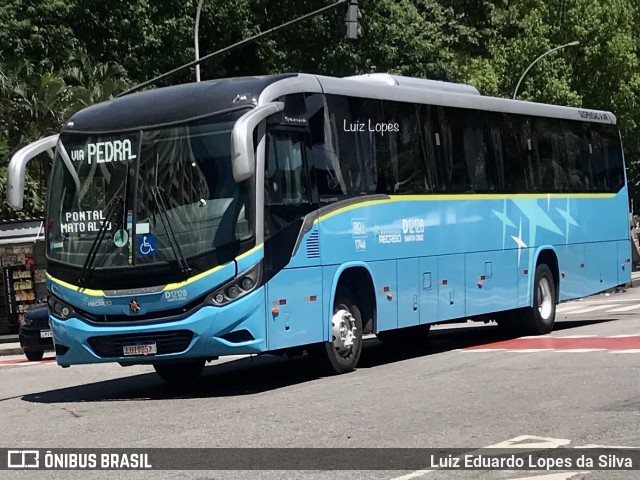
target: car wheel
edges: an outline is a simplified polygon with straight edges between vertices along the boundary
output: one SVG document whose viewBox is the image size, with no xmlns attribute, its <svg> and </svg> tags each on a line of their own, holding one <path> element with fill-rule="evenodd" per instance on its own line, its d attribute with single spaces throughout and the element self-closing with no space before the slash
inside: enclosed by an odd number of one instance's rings
<svg viewBox="0 0 640 480">
<path fill-rule="evenodd" d="M 44 354 L 44 350 L 26 350 L 28 351 L 24 351 L 26 358 L 30 361 L 37 361 L 42 360 Z"/>
</svg>

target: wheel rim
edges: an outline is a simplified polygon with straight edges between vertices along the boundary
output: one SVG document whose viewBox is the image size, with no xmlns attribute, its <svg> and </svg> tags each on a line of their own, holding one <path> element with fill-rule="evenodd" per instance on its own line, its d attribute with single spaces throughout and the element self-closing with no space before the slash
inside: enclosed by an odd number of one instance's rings
<svg viewBox="0 0 640 480">
<path fill-rule="evenodd" d="M 341 357 L 346 358 L 350 355 L 356 346 L 357 340 L 357 330 L 355 318 L 353 316 L 347 309 L 341 308 L 332 316 L 332 327 L 333 345 L 336 351 Z"/>
<path fill-rule="evenodd" d="M 538 311 L 541 318 L 545 320 L 549 320 L 551 316 L 553 308 L 553 301 L 550 282 L 547 278 L 541 278 L 537 290 L 537 297 Z"/>
</svg>

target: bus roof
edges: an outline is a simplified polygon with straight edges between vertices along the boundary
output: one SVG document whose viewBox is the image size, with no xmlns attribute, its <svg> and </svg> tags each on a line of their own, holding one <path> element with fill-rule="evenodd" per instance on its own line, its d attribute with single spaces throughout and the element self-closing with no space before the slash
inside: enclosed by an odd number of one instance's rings
<svg viewBox="0 0 640 480">
<path fill-rule="evenodd" d="M 270 102 L 283 95 L 302 92 L 331 94 L 433 105 L 438 105 L 526 115 L 549 117 L 592 122 L 616 124 L 616 117 L 610 112 L 521 101 L 480 95 L 474 86 L 385 74 L 373 74 L 342 78 L 305 74 L 292 73 L 268 76 L 232 78 L 185 84 L 140 92 L 117 98 L 84 109 L 72 116 L 64 127 L 64 132 L 82 132 L 101 133 L 118 132 L 169 125 L 203 117 L 220 111 Z"/>
<path fill-rule="evenodd" d="M 118 132 L 169 125 L 207 116 L 220 111 L 245 106 L 255 107 L 259 95 L 270 85 L 281 80 L 296 76 L 295 73 L 269 76 L 232 78 L 190 83 L 144 91 L 120 97 L 88 107 L 73 115 L 65 125 L 63 132 L 84 132 L 99 133 Z"/>
<path fill-rule="evenodd" d="M 331 94 L 433 105 L 438 105 L 498 112 L 612 124 L 616 124 L 616 117 L 612 112 L 546 104 L 480 95 L 474 86 L 383 74 L 342 78 L 304 74 L 299 74 L 294 77 L 281 80 L 269 86 L 261 94 L 259 104 L 267 103 L 285 94 L 303 91 L 314 91 Z"/>
</svg>

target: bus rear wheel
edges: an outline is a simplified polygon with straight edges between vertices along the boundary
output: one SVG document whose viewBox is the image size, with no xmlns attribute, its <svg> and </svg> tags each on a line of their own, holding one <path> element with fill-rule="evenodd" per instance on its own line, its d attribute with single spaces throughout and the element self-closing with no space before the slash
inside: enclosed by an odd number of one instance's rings
<svg viewBox="0 0 640 480">
<path fill-rule="evenodd" d="M 310 350 L 311 355 L 325 373 L 334 374 L 341 374 L 355 370 L 360 358 L 362 346 L 362 318 L 360 310 L 352 293 L 344 287 L 338 287 L 335 297 L 332 320 L 332 341 L 314 345 Z"/>
<path fill-rule="evenodd" d="M 154 363 L 153 365 L 156 372 L 161 378 L 169 383 L 176 384 L 184 384 L 195 380 L 201 373 L 205 365 L 205 359 L 194 359 L 196 360 L 178 361 L 174 361 L 158 363 Z"/>
<path fill-rule="evenodd" d="M 540 264 L 536 268 L 534 279 L 533 294 L 533 306 L 525 309 L 510 312 L 498 321 L 499 326 L 508 332 L 523 335 L 541 335 L 550 333 L 553 329 L 555 321 L 556 299 L 556 287 L 553 275 L 548 265 L 544 264 Z"/>
</svg>

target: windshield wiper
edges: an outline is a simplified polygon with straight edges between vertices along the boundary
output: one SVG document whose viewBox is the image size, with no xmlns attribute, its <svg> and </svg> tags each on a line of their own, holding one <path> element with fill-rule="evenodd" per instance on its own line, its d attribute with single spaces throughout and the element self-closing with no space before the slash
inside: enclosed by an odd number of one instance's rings
<svg viewBox="0 0 640 480">
<path fill-rule="evenodd" d="M 151 187 L 152 196 L 168 239 L 175 258 L 182 272 L 186 274 L 190 273 L 192 270 L 182 252 L 178 243 L 174 232 L 172 228 L 170 220 L 168 216 L 167 209 L 162 193 L 164 191 L 161 186 Z"/>
<path fill-rule="evenodd" d="M 122 186 L 117 194 L 107 203 L 106 207 L 105 216 L 99 229 L 97 234 L 92 243 L 85 261 L 83 265 L 81 275 L 78 281 L 80 285 L 84 285 L 88 279 L 86 275 L 90 270 L 97 256 L 98 248 L 102 243 L 107 231 L 107 227 L 112 217 L 120 213 L 120 209 L 117 208 L 118 206 L 123 207 L 124 204 L 123 199 L 119 194 L 122 188 Z"/>
</svg>

